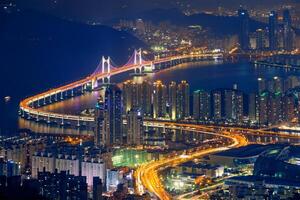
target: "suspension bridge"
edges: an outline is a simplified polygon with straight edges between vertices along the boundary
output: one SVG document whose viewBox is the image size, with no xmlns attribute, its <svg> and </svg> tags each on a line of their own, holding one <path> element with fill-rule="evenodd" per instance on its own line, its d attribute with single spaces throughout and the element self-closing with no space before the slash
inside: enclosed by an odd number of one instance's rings
<svg viewBox="0 0 300 200">
<path fill-rule="evenodd" d="M 75 122 L 77 126 L 86 125 L 90 122 L 94 122 L 94 118 L 89 116 L 73 115 L 61 113 L 57 113 L 41 110 L 40 107 L 63 100 L 67 97 L 72 97 L 76 94 L 82 94 L 89 89 L 95 89 L 102 84 L 110 84 L 110 78 L 115 75 L 131 71 L 137 74 L 141 74 L 144 73 L 145 69 L 155 70 L 160 69 L 163 64 L 165 68 L 177 65 L 181 63 L 192 62 L 203 60 L 212 60 L 224 57 L 221 53 L 200 53 L 172 56 L 151 60 L 147 60 L 143 58 L 141 49 L 134 51 L 132 55 L 126 64 L 122 66 L 118 66 L 112 61 L 110 57 L 102 57 L 95 71 L 90 75 L 85 78 L 60 87 L 55 88 L 27 98 L 20 102 L 20 115 L 25 118 L 30 119 L 34 119 L 38 121 L 42 120 L 48 123 L 55 122 L 63 125 L 67 122 Z"/>
</svg>

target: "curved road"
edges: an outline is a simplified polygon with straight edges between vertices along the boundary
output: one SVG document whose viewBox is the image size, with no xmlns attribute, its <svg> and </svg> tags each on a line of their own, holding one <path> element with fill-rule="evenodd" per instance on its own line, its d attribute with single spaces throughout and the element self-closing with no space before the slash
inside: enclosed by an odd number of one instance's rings
<svg viewBox="0 0 300 200">
<path fill-rule="evenodd" d="M 203 132 L 229 139 L 232 142 L 222 147 L 211 147 L 200 150 L 190 155 L 183 155 L 170 158 L 166 158 L 159 161 L 153 162 L 143 165 L 137 169 L 135 174 L 137 190 L 139 194 L 144 192 L 144 187 L 149 191 L 153 193 L 159 198 L 165 200 L 171 199 L 171 197 L 164 189 L 158 176 L 158 171 L 162 168 L 169 166 L 175 165 L 209 154 L 241 146 L 247 145 L 248 141 L 242 134 L 262 134 L 292 138 L 299 138 L 300 136 L 297 135 L 281 134 L 263 130 L 245 129 L 247 128 L 211 126 L 193 124 L 158 121 L 145 120 L 146 123 L 156 123 L 163 126 L 174 127 L 197 132 Z M 68 120 L 89 122 L 94 121 L 94 117 L 87 117 L 75 115 L 69 115 L 44 111 L 42 111 L 38 108 L 31 107 L 31 104 L 40 100 L 74 88 L 80 87 L 91 82 L 96 79 L 100 79 L 135 69 L 140 66 L 136 64 L 130 64 L 105 73 L 89 76 L 81 80 L 71 83 L 67 85 L 52 89 L 40 94 L 27 98 L 20 102 L 20 109 L 24 112 L 32 115 L 55 118 Z M 190 55 L 173 56 L 143 63 L 143 65 L 149 65 L 162 63 L 187 58 L 211 56 L 215 56 L 215 54 L 197 55 L 192 54 Z"/>
<path fill-rule="evenodd" d="M 210 128 L 206 128 L 202 126 L 192 126 L 196 129 L 194 131 L 213 135 L 218 136 L 229 139 L 231 142 L 221 147 L 216 146 L 214 147 L 209 147 L 196 152 L 189 155 L 181 155 L 170 158 L 165 158 L 158 161 L 153 161 L 149 163 L 145 164 L 141 166 L 136 170 L 135 175 L 136 187 L 137 193 L 142 194 L 145 192 L 145 189 L 154 194 L 161 200 L 169 200 L 173 198 L 165 191 L 163 186 L 159 178 L 158 173 L 161 169 L 168 166 L 177 165 L 194 159 L 200 157 L 213 153 L 222 151 L 227 150 L 231 148 L 234 148 L 247 145 L 248 143 L 247 139 L 242 135 L 238 133 L 234 133 L 226 131 L 216 132 Z M 186 124 L 181 124 L 179 123 L 175 126 L 182 127 L 186 127 Z"/>
</svg>

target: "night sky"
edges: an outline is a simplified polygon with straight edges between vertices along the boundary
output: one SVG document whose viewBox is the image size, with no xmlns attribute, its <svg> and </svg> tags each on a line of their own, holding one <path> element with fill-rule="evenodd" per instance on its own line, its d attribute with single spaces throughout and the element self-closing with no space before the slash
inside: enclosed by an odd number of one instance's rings
<svg viewBox="0 0 300 200">
<path fill-rule="evenodd" d="M 28 8 L 53 14 L 57 16 L 81 21 L 92 20 L 102 21 L 118 17 L 125 17 L 137 13 L 157 8 L 174 8 L 183 9 L 190 7 L 204 9 L 213 9 L 219 6 L 236 9 L 241 5 L 251 8 L 262 8 L 267 7 L 272 10 L 272 6 L 284 5 L 294 3 L 300 3 L 300 0 L 225 0 L 179 0 L 175 1 L 165 0 L 151 0 L 146 1 L 136 0 L 114 0 L 110 1 L 98 0 L 45 0 L 15 0 L 18 6 L 22 8 Z"/>
</svg>

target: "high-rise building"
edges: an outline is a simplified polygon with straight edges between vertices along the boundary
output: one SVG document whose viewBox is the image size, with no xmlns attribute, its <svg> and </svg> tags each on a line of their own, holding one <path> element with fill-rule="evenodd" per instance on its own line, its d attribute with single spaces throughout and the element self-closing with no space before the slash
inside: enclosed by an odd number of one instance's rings
<svg viewBox="0 0 300 200">
<path fill-rule="evenodd" d="M 4 158 L 0 158 L 0 176 L 8 176 L 6 177 L 17 176 L 21 174 L 20 168 L 21 169 L 20 163 L 15 162 L 11 160 L 5 160 Z"/>
<path fill-rule="evenodd" d="M 289 10 L 284 10 L 283 13 L 283 36 L 284 34 L 283 42 L 284 50 L 289 51 L 291 51 L 293 48 L 293 36 L 292 21 Z"/>
<path fill-rule="evenodd" d="M 210 93 L 207 92 L 203 90 L 198 90 L 193 92 L 193 118 L 197 120 L 206 120 L 210 118 L 211 114 L 211 100 Z"/>
<path fill-rule="evenodd" d="M 152 116 L 152 91 L 153 91 L 152 87 L 152 83 L 149 83 L 151 82 L 144 80 L 141 86 L 142 88 L 142 98 L 141 102 L 142 106 L 141 107 L 144 115 L 147 116 Z"/>
<path fill-rule="evenodd" d="M 258 92 L 259 94 L 265 91 L 266 89 L 266 83 L 265 79 L 261 78 L 258 78 Z"/>
<path fill-rule="evenodd" d="M 48 171 L 38 172 L 38 177 L 37 177 L 40 184 L 40 193 L 44 198 L 49 199 L 67 199 L 80 200 L 84 200 L 88 199 L 87 196 L 87 188 L 86 177 L 82 176 L 75 176 L 63 171 L 59 173 L 57 171 L 53 173 L 47 172 Z"/>
<path fill-rule="evenodd" d="M 194 91 L 193 94 L 193 119 L 198 120 L 200 119 L 200 91 L 198 90 L 196 91 Z"/>
<path fill-rule="evenodd" d="M 249 105 L 248 103 L 249 107 L 248 105 L 248 112 L 249 120 L 252 121 L 256 121 L 257 117 L 256 118 L 257 109 L 256 111 L 257 105 L 257 95 L 255 93 L 251 93 L 249 96 L 248 101 Z"/>
<path fill-rule="evenodd" d="M 258 118 L 257 120 L 260 125 L 267 125 L 268 123 L 268 106 L 269 92 L 265 91 L 265 92 L 259 94 L 258 100 L 257 113 L 258 111 L 257 118 Z"/>
<path fill-rule="evenodd" d="M 172 120 L 176 120 L 177 118 L 177 86 L 176 82 L 172 82 L 174 81 L 170 82 L 168 89 L 168 102 L 169 112 L 169 116 Z"/>
<path fill-rule="evenodd" d="M 102 197 L 103 186 L 102 181 L 99 177 L 93 177 L 93 200 L 100 200 L 104 199 Z"/>
<path fill-rule="evenodd" d="M 272 50 L 277 50 L 278 48 L 278 15 L 276 11 L 271 11 L 269 15 L 269 49 Z"/>
<path fill-rule="evenodd" d="M 38 176 L 38 172 L 45 170 L 45 171 L 53 173 L 55 170 L 55 155 L 52 154 L 54 153 L 46 152 L 35 152 L 32 158 L 32 170 L 31 168 L 32 177 L 35 178 Z"/>
<path fill-rule="evenodd" d="M 268 104 L 268 124 L 270 125 L 274 125 L 279 123 L 282 122 L 282 100 L 281 93 L 279 92 L 274 93 L 270 94 Z"/>
<path fill-rule="evenodd" d="M 94 145 L 98 147 L 100 147 L 104 145 L 104 126 L 105 126 L 104 122 L 104 118 L 106 114 L 105 108 L 105 104 L 104 101 L 103 96 L 100 95 L 100 96 L 96 105 L 95 114 L 95 122 L 96 124 L 94 136 Z"/>
<path fill-rule="evenodd" d="M 127 119 L 127 144 L 132 145 L 139 145 L 143 144 L 143 115 L 141 110 L 142 109 L 134 108 L 129 111 L 128 110 Z"/>
<path fill-rule="evenodd" d="M 136 95 L 136 85 L 132 80 L 128 80 L 123 83 L 123 100 L 124 112 L 126 113 L 132 108 L 137 106 L 135 102 L 133 102 L 137 100 Z"/>
<path fill-rule="evenodd" d="M 238 15 L 240 23 L 239 44 L 240 42 L 241 49 L 245 51 L 249 50 L 249 16 L 248 11 L 242 8 L 241 7 L 238 11 Z"/>
<path fill-rule="evenodd" d="M 238 123 L 242 123 L 244 115 L 244 102 L 243 93 L 239 91 L 235 91 L 234 96 L 233 113 L 233 119 Z"/>
<path fill-rule="evenodd" d="M 86 177 L 86 181 L 88 186 L 91 187 L 93 187 L 93 178 L 95 177 L 99 177 L 105 184 L 106 182 L 106 175 L 107 167 L 105 161 L 101 158 L 85 156 L 82 161 L 81 166 L 81 175 Z"/>
<path fill-rule="evenodd" d="M 226 119 L 233 119 L 233 113 L 234 97 L 234 91 L 232 90 L 225 90 L 224 95 L 224 102 L 225 106 L 224 107 L 224 112 Z"/>
<path fill-rule="evenodd" d="M 116 144 L 121 144 L 123 141 L 122 128 L 121 130 L 122 124 L 122 93 L 120 89 L 115 85 L 109 85 L 105 88 L 104 97 L 105 95 L 104 106 L 105 111 L 104 122 L 104 146 L 110 146 Z"/>
<path fill-rule="evenodd" d="M 218 120 L 222 118 L 222 92 L 218 90 L 216 90 L 212 92 L 213 104 L 213 116 L 215 120 Z"/>
<path fill-rule="evenodd" d="M 39 172 L 45 171 L 50 173 L 67 171 L 70 175 L 79 176 L 85 176 L 85 180 L 89 187 L 93 187 L 93 177 L 100 177 L 103 182 L 106 183 L 106 169 L 109 164 L 107 157 L 106 159 L 107 154 L 101 154 L 100 150 L 96 149 L 93 149 L 93 152 L 86 151 L 83 157 L 83 151 L 74 152 L 78 149 L 73 149 L 68 146 L 66 148 L 58 149 L 55 145 L 54 147 L 46 151 L 42 151 L 35 152 L 32 161 L 32 177 L 37 178 Z"/>
<path fill-rule="evenodd" d="M 185 81 L 181 81 L 180 85 L 179 83 L 178 86 L 178 91 L 177 89 L 178 94 L 177 98 L 178 100 L 177 102 L 178 106 L 177 117 L 178 119 L 182 119 L 190 117 L 190 97 L 189 84 Z"/>
<path fill-rule="evenodd" d="M 145 25 L 143 20 L 141 19 L 137 19 L 136 22 L 136 28 L 139 34 L 144 34 L 145 32 Z"/>
<path fill-rule="evenodd" d="M 244 113 L 243 110 L 243 93 L 236 90 L 225 90 L 224 95 L 224 101 L 225 105 L 224 109 L 225 111 L 225 115 L 226 119 L 233 120 L 239 123 L 241 123 L 243 118 Z"/>
<path fill-rule="evenodd" d="M 283 83 L 281 78 L 276 76 L 274 77 L 270 80 L 268 81 L 267 88 L 268 91 L 274 93 L 279 92 L 283 92 Z"/>
<path fill-rule="evenodd" d="M 152 100 L 151 102 L 152 94 L 152 86 L 150 82 L 146 81 L 146 80 L 141 83 L 132 80 L 128 80 L 123 83 L 123 97 L 124 113 L 126 113 L 133 108 L 141 108 L 144 114 L 144 115 L 148 116 L 151 115 L 151 106 Z"/>
<path fill-rule="evenodd" d="M 283 103 L 282 107 L 283 115 L 283 121 L 288 122 L 293 122 L 293 121 L 296 117 L 296 108 L 295 99 L 294 95 L 290 94 L 292 95 L 285 95 L 283 98 Z"/>
<path fill-rule="evenodd" d="M 225 114 L 224 112 L 226 119 L 233 119 L 233 114 L 234 98 L 235 92 L 232 90 L 225 90 L 224 95 L 224 102 L 225 106 L 224 108 Z"/>
<path fill-rule="evenodd" d="M 276 93 L 278 92 L 282 93 L 283 91 L 283 83 L 281 78 L 276 76 L 274 77 L 273 78 L 273 82 L 274 86 L 273 87 L 274 91 L 272 91 Z"/>
<path fill-rule="evenodd" d="M 265 48 L 265 44 L 264 31 L 261 29 L 257 29 L 256 32 L 256 49 L 261 50 L 263 50 Z"/>
<path fill-rule="evenodd" d="M 74 155 L 62 154 L 58 154 L 55 158 L 55 169 L 59 172 L 63 171 L 67 171 L 71 174 L 77 176 L 79 175 L 80 167 L 80 161 L 78 156 Z"/>
<path fill-rule="evenodd" d="M 298 77 L 296 76 L 290 76 L 286 79 L 285 79 L 284 83 L 284 87 L 282 88 L 284 88 L 284 92 L 285 92 L 296 87 L 300 86 L 300 82 Z"/>
<path fill-rule="evenodd" d="M 154 82 L 153 87 L 153 118 L 155 119 L 159 118 L 167 116 L 166 115 L 166 110 L 167 94 L 166 87 L 162 82 L 158 80 L 159 81 Z"/>
</svg>

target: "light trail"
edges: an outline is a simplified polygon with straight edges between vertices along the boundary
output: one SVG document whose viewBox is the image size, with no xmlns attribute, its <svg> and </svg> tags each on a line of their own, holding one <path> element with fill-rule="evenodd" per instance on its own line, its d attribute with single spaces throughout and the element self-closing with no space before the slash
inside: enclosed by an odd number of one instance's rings
<svg viewBox="0 0 300 200">
<path fill-rule="evenodd" d="M 232 142 L 222 147 L 208 147 L 210 148 L 200 150 L 184 157 L 180 155 L 170 158 L 164 158 L 158 161 L 154 161 L 143 165 L 139 167 L 136 171 L 134 175 L 136 180 L 137 193 L 141 194 L 145 192 L 144 188 L 150 192 L 156 195 L 159 199 L 164 200 L 169 200 L 173 198 L 165 191 L 163 186 L 159 178 L 158 174 L 159 170 L 165 167 L 170 166 L 178 165 L 185 162 L 192 160 L 196 158 L 202 157 L 209 154 L 227 150 L 231 148 L 234 148 L 247 145 L 248 143 L 247 139 L 242 135 L 238 133 L 233 133 L 226 131 L 215 131 L 211 128 L 200 126 L 194 126 L 195 128 L 194 132 L 198 132 L 218 136 L 228 139 Z M 180 128 L 186 129 L 186 125 L 178 123 L 174 126 L 182 127 Z"/>
<path fill-rule="evenodd" d="M 158 172 L 162 168 L 175 165 L 186 162 L 193 159 L 213 153 L 229 149 L 247 145 L 249 141 L 242 135 L 267 135 L 290 138 L 299 138 L 300 136 L 281 133 L 277 133 L 269 131 L 235 127 L 216 126 L 174 122 L 158 120 L 145 120 L 145 124 L 162 126 L 168 128 L 179 128 L 185 130 L 204 133 L 214 135 L 225 138 L 230 139 L 231 143 L 223 147 L 214 147 L 203 149 L 186 156 L 176 156 L 172 158 L 167 158 L 140 166 L 135 172 L 136 186 L 138 193 L 143 193 L 145 188 L 154 194 L 159 198 L 165 200 L 171 199 L 171 197 L 165 190 L 158 176 Z M 121 67 L 112 69 L 111 71 L 99 74 L 93 75 L 66 85 L 52 89 L 25 99 L 20 102 L 20 110 L 30 115 L 40 116 L 57 119 L 62 119 L 81 122 L 94 122 L 94 118 L 76 115 L 69 115 L 51 112 L 32 107 L 31 104 L 32 104 L 48 97 L 89 84 L 95 80 L 102 79 L 126 72 L 133 70 L 141 66 L 138 64 L 129 64 Z M 142 63 L 143 66 L 161 64 L 167 62 L 190 58 L 200 58 L 215 57 L 217 54 L 190 54 L 188 55 L 172 56 Z"/>
<path fill-rule="evenodd" d="M 59 119 L 63 119 L 72 121 L 85 122 L 93 122 L 95 118 L 77 115 L 69 115 L 40 110 L 39 108 L 33 108 L 30 104 L 51 96 L 59 94 L 63 92 L 71 90 L 91 83 L 95 80 L 99 80 L 102 79 L 133 70 L 141 66 L 145 66 L 156 65 L 178 60 L 198 58 L 204 58 L 222 57 L 222 54 L 218 53 L 219 54 L 213 53 L 208 53 L 206 54 L 192 54 L 172 56 L 163 58 L 156 59 L 152 61 L 145 61 L 141 64 L 127 64 L 121 67 L 115 68 L 108 72 L 92 75 L 80 80 L 71 83 L 57 88 L 51 89 L 45 92 L 27 98 L 21 101 L 19 105 L 21 111 L 28 114 L 37 116 L 44 117 Z"/>
</svg>

